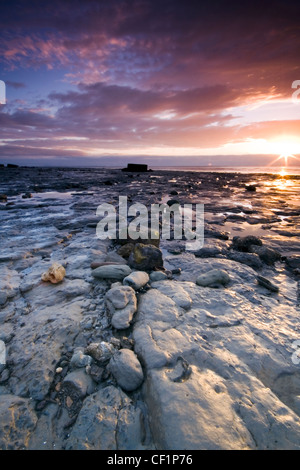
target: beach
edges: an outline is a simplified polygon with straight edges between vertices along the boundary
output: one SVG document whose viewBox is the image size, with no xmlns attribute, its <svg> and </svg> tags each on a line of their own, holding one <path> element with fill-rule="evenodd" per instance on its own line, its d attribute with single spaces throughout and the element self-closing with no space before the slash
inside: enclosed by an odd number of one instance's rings
<svg viewBox="0 0 300 470">
<path fill-rule="evenodd" d="M 203 171 L 194 169 L 155 169 L 145 172 L 130 172 L 115 168 L 14 168 L 0 167 L 0 449 L 56 450 L 207 450 L 300 449 L 300 353 L 299 311 L 300 297 L 300 176 L 298 171 L 270 172 L 240 172 L 236 169 Z M 198 205 L 204 208 L 203 243 L 196 251 L 187 249 L 187 239 L 100 239 L 97 235 L 100 205 L 106 204 L 117 209 L 121 198 L 125 196 L 129 206 L 139 203 L 149 209 L 154 204 L 180 205 L 193 208 Z M 174 229 L 175 214 L 171 220 L 171 233 Z M 122 218 L 117 214 L 116 221 L 118 228 Z"/>
</svg>

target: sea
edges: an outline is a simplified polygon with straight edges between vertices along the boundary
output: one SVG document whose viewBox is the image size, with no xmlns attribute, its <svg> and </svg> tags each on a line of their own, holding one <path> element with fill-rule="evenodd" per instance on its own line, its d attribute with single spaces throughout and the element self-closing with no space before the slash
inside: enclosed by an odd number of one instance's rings
<svg viewBox="0 0 300 470">
<path fill-rule="evenodd" d="M 300 175 L 300 167 L 261 167 L 257 166 L 241 167 L 231 167 L 209 166 L 165 166 L 167 167 L 159 166 L 149 166 L 154 170 L 178 171 L 182 171 L 205 172 L 233 173 L 238 173 L 247 174 L 251 173 L 270 174 L 277 174 L 281 176 Z"/>
</svg>

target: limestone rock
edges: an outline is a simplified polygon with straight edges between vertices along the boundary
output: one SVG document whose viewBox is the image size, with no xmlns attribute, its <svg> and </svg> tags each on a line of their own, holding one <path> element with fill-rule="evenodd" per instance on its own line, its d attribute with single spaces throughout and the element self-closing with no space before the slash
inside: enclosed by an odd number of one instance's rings
<svg viewBox="0 0 300 470">
<path fill-rule="evenodd" d="M 61 282 L 64 279 L 66 272 L 64 267 L 58 263 L 53 263 L 49 269 L 44 273 L 42 275 L 42 280 L 46 282 L 48 281 L 54 284 Z"/>
<path fill-rule="evenodd" d="M 123 390 L 128 391 L 132 391 L 138 388 L 142 383 L 144 379 L 143 373 L 141 365 L 134 352 L 128 349 L 121 349 L 113 356 L 109 363 L 109 368 L 111 372 L 118 384 Z"/>
<path fill-rule="evenodd" d="M 151 244 L 147 245 L 141 243 L 137 243 L 134 248 L 129 257 L 128 264 L 134 269 L 145 271 L 150 271 L 155 268 L 159 268 L 163 267 L 163 259 L 161 250 L 157 247 Z"/>
<path fill-rule="evenodd" d="M 94 343 L 89 344 L 86 349 L 86 353 L 102 365 L 108 363 L 112 356 L 115 352 L 115 350 L 114 346 L 110 343 L 102 341 L 103 342 L 98 343 L 92 342 Z"/>
<path fill-rule="evenodd" d="M 83 398 L 87 395 L 93 393 L 94 389 L 94 383 L 91 377 L 87 375 L 85 371 L 81 369 L 79 369 L 69 373 L 64 379 L 63 382 L 63 387 L 74 390 L 78 393 L 81 398 Z"/>
<path fill-rule="evenodd" d="M 229 283 L 230 282 L 230 278 L 227 272 L 223 270 L 219 269 L 214 269 L 199 275 L 196 280 L 196 284 L 200 286 L 207 287 L 213 287 L 221 285 L 225 285 Z"/>
<path fill-rule="evenodd" d="M 85 355 L 83 351 L 82 350 L 78 348 L 78 350 L 75 350 L 72 357 L 70 362 L 70 366 L 74 368 L 83 368 L 87 366 L 90 366 L 92 361 L 92 357 L 88 355 Z"/>
<path fill-rule="evenodd" d="M 134 450 L 143 449 L 144 432 L 143 417 L 142 411 L 138 406 L 133 404 L 126 394 L 118 388 L 111 386 L 107 386 L 96 393 L 86 398 L 73 428 L 67 441 L 66 449 L 69 450 L 111 450 Z"/>
<path fill-rule="evenodd" d="M 4 341 L 0 340 L 0 367 L 1 369 L 1 365 L 5 365 L 6 363 L 6 349 Z"/>
<path fill-rule="evenodd" d="M 111 289 L 106 293 L 105 300 L 106 305 L 109 312 L 112 318 L 111 321 L 112 326 L 117 329 L 124 329 L 128 328 L 132 320 L 137 308 L 137 301 L 134 289 L 131 287 L 126 285 L 124 286 L 117 286 Z"/>
<path fill-rule="evenodd" d="M 111 264 L 109 265 L 101 266 L 93 270 L 92 273 L 93 277 L 101 279 L 109 279 L 122 280 L 131 273 L 132 270 L 131 270 L 129 266 L 125 265 L 117 264 L 115 265 Z"/>
<path fill-rule="evenodd" d="M 134 289 L 137 290 L 145 286 L 149 281 L 149 276 L 146 272 L 142 271 L 134 271 L 128 276 L 126 276 L 123 280 L 123 284 L 126 285 L 130 286 Z"/>
<path fill-rule="evenodd" d="M 232 248 L 243 252 L 251 252 L 251 247 L 254 245 L 258 246 L 262 246 L 262 243 L 261 239 L 255 236 L 251 235 L 243 237 L 236 236 L 233 238 L 232 247 Z"/>
<path fill-rule="evenodd" d="M 279 291 L 279 287 L 274 284 L 270 281 L 264 277 L 262 276 L 257 276 L 257 278 L 258 284 L 264 287 L 272 292 L 278 293 Z"/>
<path fill-rule="evenodd" d="M 0 450 L 23 450 L 27 449 L 30 436 L 36 425 L 37 421 L 37 417 L 32 407 L 30 400 L 9 394 L 0 395 L 0 414 L 1 418 L 0 423 Z"/>
<path fill-rule="evenodd" d="M 281 260 L 281 254 L 276 250 L 263 246 L 255 246 L 255 245 L 251 247 L 251 252 L 256 253 L 263 262 L 270 266 L 274 265 L 274 263 Z"/>
<path fill-rule="evenodd" d="M 164 280 L 166 280 L 168 278 L 167 274 L 162 271 L 152 271 L 150 274 L 150 280 L 153 282 Z"/>
</svg>

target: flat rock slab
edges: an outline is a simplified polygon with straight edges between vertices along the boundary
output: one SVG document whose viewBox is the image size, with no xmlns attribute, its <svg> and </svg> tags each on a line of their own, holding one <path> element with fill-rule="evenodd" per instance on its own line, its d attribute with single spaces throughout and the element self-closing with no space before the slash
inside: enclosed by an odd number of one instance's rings
<svg viewBox="0 0 300 470">
<path fill-rule="evenodd" d="M 300 373 L 292 361 L 293 347 L 288 338 L 295 338 L 294 329 L 298 319 L 297 308 L 291 303 L 285 306 L 278 304 L 276 297 L 254 297 L 250 300 L 237 292 L 246 288 L 242 276 L 251 280 L 252 290 L 257 286 L 253 269 L 240 265 L 239 277 L 235 277 L 241 286 L 219 290 L 199 286 L 192 282 L 164 281 L 155 283 L 155 287 L 141 296 L 134 326 L 135 352 L 145 368 L 145 382 L 142 389 L 145 401 L 151 411 L 150 424 L 155 446 L 164 449 L 300 449 L 300 412 L 297 397 L 300 393 Z M 174 295 L 176 289 L 191 299 L 192 303 L 187 311 L 175 302 Z M 280 326 L 284 320 L 285 328 L 284 334 Z M 184 364 L 180 372 L 178 364 Z"/>
<path fill-rule="evenodd" d="M 141 410 L 133 404 L 129 397 L 118 388 L 109 386 L 88 397 L 85 401 L 74 426 L 67 441 L 66 450 L 119 450 L 144 449 L 142 442 L 144 437 L 142 414 Z"/>
<path fill-rule="evenodd" d="M 28 448 L 29 439 L 36 426 L 37 421 L 37 417 L 32 407 L 30 399 L 21 398 L 8 394 L 6 395 L 0 395 L 0 414 L 1 418 L 0 423 L 0 448 L 3 450 L 24 450 Z"/>
</svg>

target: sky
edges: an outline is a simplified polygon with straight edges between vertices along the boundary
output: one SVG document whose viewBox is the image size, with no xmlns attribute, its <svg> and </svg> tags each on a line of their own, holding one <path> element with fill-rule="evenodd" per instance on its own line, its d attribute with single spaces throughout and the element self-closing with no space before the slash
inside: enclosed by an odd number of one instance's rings
<svg viewBox="0 0 300 470">
<path fill-rule="evenodd" d="M 300 165 L 300 4 L 298 0 L 273 1 L 187 0 L 127 0 L 17 1 L 0 1 L 0 78 L 6 85 L 6 103 L 0 105 L 0 163 L 42 166 L 118 166 L 130 162 L 141 162 L 159 166 L 180 165 L 246 166 L 255 165 Z"/>
</svg>

